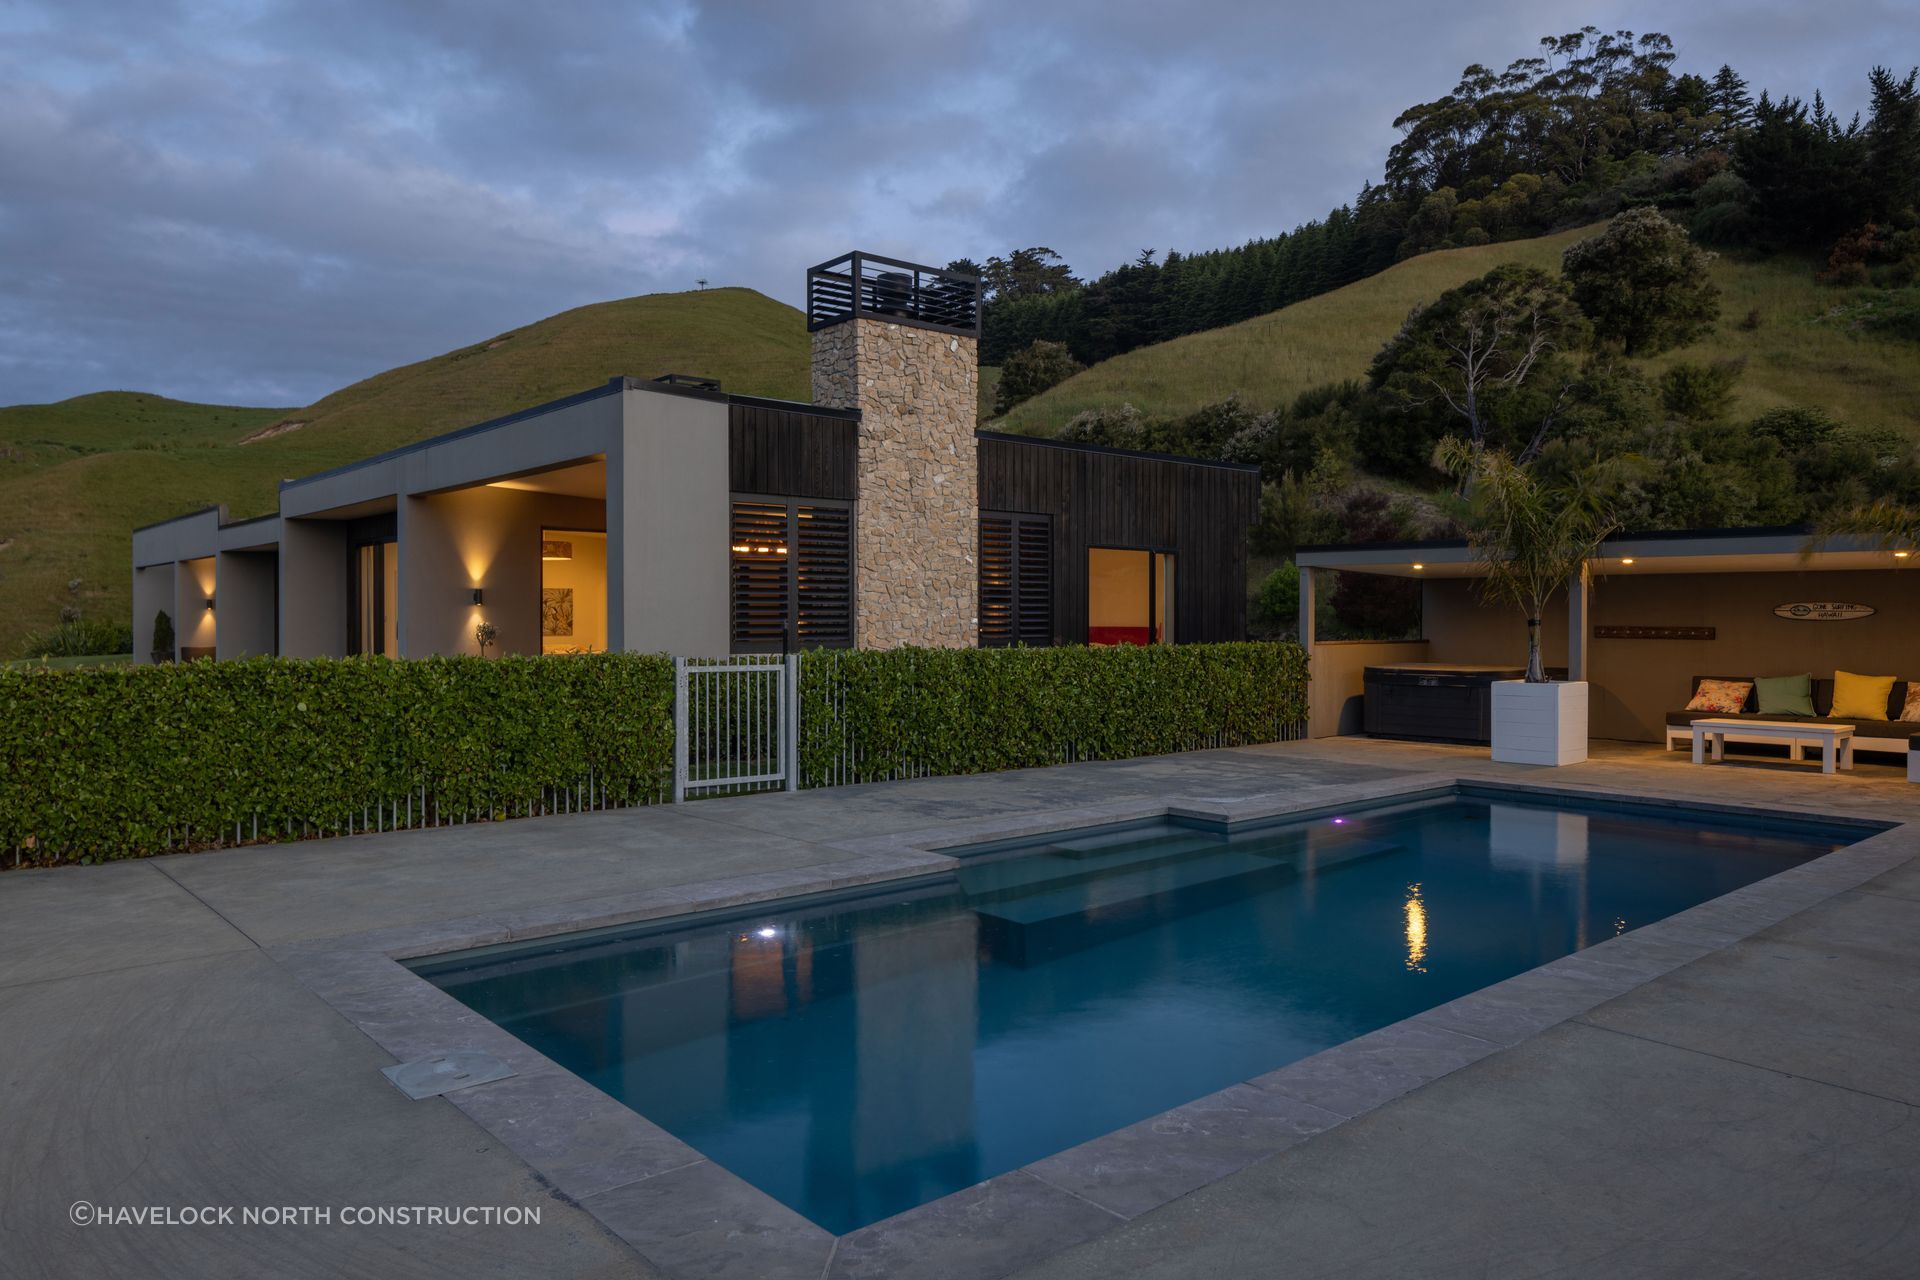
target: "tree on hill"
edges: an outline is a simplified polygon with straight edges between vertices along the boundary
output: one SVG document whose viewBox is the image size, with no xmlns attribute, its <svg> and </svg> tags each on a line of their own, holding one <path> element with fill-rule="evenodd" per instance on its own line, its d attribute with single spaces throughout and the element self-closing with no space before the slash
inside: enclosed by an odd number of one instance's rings
<svg viewBox="0 0 1920 1280">
<path fill-rule="evenodd" d="M 1446 293 L 1430 305 L 1415 308 L 1370 366 L 1369 383 L 1381 394 L 1390 413 L 1418 426 L 1402 444 L 1423 462 L 1440 436 L 1464 427 L 1466 443 L 1474 450 L 1495 445 L 1513 447 L 1523 460 L 1536 455 L 1549 435 L 1577 379 L 1567 355 L 1586 346 L 1590 328 L 1564 282 L 1539 269 L 1509 263 Z M 1395 459 L 1404 470 L 1406 458 Z"/>
<path fill-rule="evenodd" d="M 1713 330 L 1719 316 L 1719 294 L 1708 273 L 1713 255 L 1695 246 L 1685 231 L 1648 206 L 1620 213 L 1602 234 L 1575 243 L 1563 254 L 1563 274 L 1580 309 L 1592 323 L 1599 339 L 1618 342 L 1628 357 L 1652 355 L 1685 344 Z"/>
<path fill-rule="evenodd" d="M 995 390 L 995 414 L 1005 414 L 1014 406 L 1057 385 L 1081 370 L 1082 366 L 1074 359 L 1064 344 L 1042 340 L 1037 340 L 1004 362 L 1000 379 Z"/>
</svg>

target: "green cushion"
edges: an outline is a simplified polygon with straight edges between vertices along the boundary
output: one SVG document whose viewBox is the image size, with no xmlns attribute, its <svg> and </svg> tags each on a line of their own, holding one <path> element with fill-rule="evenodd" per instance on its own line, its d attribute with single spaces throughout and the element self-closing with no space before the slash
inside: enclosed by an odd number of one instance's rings
<svg viewBox="0 0 1920 1280">
<path fill-rule="evenodd" d="M 1765 715 L 1771 714 L 1811 716 L 1815 714 L 1812 698 L 1812 682 L 1810 673 L 1789 676 L 1756 678 L 1755 685 L 1758 714 Z"/>
</svg>

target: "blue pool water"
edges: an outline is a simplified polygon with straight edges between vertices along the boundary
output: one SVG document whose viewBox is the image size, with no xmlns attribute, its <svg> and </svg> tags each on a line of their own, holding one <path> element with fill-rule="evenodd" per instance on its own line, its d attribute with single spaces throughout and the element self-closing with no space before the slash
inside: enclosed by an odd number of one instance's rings
<svg viewBox="0 0 1920 1280">
<path fill-rule="evenodd" d="M 761 905 L 747 912 L 416 963 L 420 974 L 717 1162 L 832 1232 L 843 1233 L 1260 1074 L 1783 870 L 1860 838 L 1861 831 L 1529 800 L 1487 791 L 1241 829 L 1160 820 L 986 848 L 954 876 L 864 895 Z"/>
</svg>

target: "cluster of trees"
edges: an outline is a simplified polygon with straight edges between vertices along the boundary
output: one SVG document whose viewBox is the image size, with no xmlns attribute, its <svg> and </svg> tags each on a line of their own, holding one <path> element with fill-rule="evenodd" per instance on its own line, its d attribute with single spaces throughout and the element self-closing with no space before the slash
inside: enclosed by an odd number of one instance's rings
<svg viewBox="0 0 1920 1280">
<path fill-rule="evenodd" d="M 1607 217 L 1626 207 L 1652 206 L 1685 223 L 1703 244 L 1757 251 L 1833 252 L 1832 279 L 1908 283 L 1920 273 L 1920 75 L 1875 68 L 1869 76 L 1870 108 L 1866 119 L 1838 120 L 1821 99 L 1757 96 L 1729 65 L 1707 75 L 1676 71 L 1673 41 L 1663 34 L 1587 29 L 1541 40 L 1541 55 L 1514 61 L 1503 72 L 1470 65 L 1450 94 L 1403 111 L 1381 182 L 1365 186 L 1354 202 L 1292 232 L 1232 249 L 1184 255 L 1143 250 L 1134 261 L 1084 283 L 1049 249 L 1028 249 L 985 264 L 955 263 L 987 276 L 982 362 L 998 365 L 1039 339 L 1060 344 L 1085 365 L 1149 344 L 1249 318 L 1357 280 L 1414 253 L 1528 237 Z"/>
<path fill-rule="evenodd" d="M 1265 484 L 1255 550 L 1278 556 L 1310 543 L 1376 541 L 1454 533 L 1462 508 L 1433 459 L 1443 440 L 1475 452 L 1501 452 L 1551 485 L 1575 486 L 1598 467 L 1617 473 L 1614 501 L 1623 526 L 1643 530 L 1815 523 L 1875 502 L 1920 507 L 1920 454 L 1898 433 L 1852 429 L 1813 409 L 1784 409 L 1736 422 L 1733 408 L 1742 368 L 1738 362 L 1678 362 L 1652 373 L 1639 358 L 1686 347 L 1715 324 L 1719 302 L 1708 272 L 1709 259 L 1675 223 L 1652 209 L 1636 209 L 1566 251 L 1560 276 L 1518 265 L 1504 265 L 1414 310 L 1377 356 L 1366 378 L 1310 389 L 1287 405 L 1262 412 L 1233 397 L 1180 418 L 1149 419 L 1129 406 L 1083 413 L 1066 426 L 1067 439 L 1258 464 Z M 1418 614 L 1415 592 L 1375 579 L 1339 581 L 1327 601 L 1329 634 L 1395 634 Z"/>
</svg>

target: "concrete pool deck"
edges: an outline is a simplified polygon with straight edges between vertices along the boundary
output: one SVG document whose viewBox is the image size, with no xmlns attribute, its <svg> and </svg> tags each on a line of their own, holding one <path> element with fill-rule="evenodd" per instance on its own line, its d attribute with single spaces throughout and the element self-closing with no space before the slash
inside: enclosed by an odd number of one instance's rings
<svg viewBox="0 0 1920 1280">
<path fill-rule="evenodd" d="M 589 916 L 609 901 L 727 877 L 766 877 L 855 860 L 906 831 L 1175 793 L 1246 805 L 1277 794 L 1302 803 L 1432 774 L 1828 812 L 1889 822 L 1920 821 L 1920 793 L 1893 767 L 1864 763 L 1850 776 L 1758 761 L 1704 771 L 1656 749 L 1608 748 L 1585 765 L 1550 771 L 1492 765 L 1481 752 L 1374 742 L 1320 742 L 384 835 L 0 876 L 0 1027 L 6 1094 L 0 1105 L 0 1270 L 28 1275 L 662 1275 L 554 1182 L 543 1178 L 447 1098 L 409 1102 L 378 1074 L 394 1059 L 302 982 L 296 957 L 344 934 L 416 930 L 454 919 Z M 1920 1234 L 1920 1125 L 1920 867 L 1909 861 L 1728 945 L 1224 1178 L 1134 1216 L 1087 1202 L 1101 1234 L 1031 1265 L 1022 1275 L 1537 1274 L 1602 1266 L 1635 1274 L 1907 1274 Z M 78 1227 L 67 1218 L 73 1201 L 113 1205 L 540 1205 L 540 1226 Z M 949 1224 L 956 1239 L 1048 1229 L 1014 1203 L 962 1202 Z M 939 1255 L 873 1259 L 872 1274 L 950 1274 Z M 540 1088 L 537 1072 L 480 1089 Z M 1877 837 L 1920 853 L 1920 834 Z M 793 1273 L 822 1273 L 800 1250 Z"/>
</svg>

